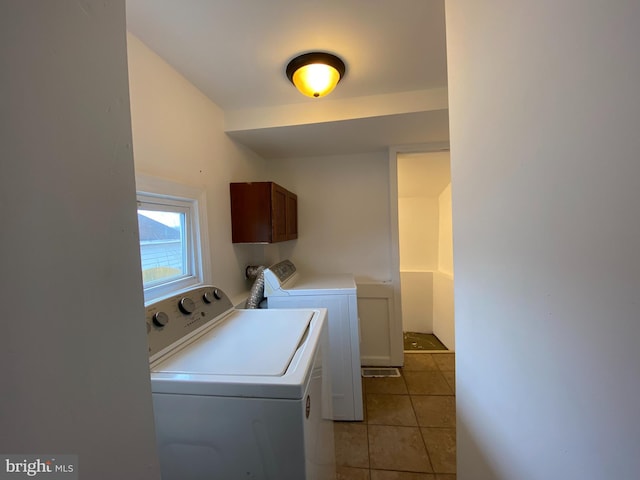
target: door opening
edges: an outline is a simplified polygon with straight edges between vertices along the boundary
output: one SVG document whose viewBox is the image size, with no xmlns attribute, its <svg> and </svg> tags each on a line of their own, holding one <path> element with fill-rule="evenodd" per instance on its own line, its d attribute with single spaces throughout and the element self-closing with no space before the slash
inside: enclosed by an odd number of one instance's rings
<svg viewBox="0 0 640 480">
<path fill-rule="evenodd" d="M 398 152 L 396 158 L 398 217 L 397 227 L 398 265 L 398 281 L 401 319 L 399 327 L 403 333 L 403 349 L 412 351 L 455 350 L 453 295 L 453 260 L 450 159 L 448 150 L 427 152 Z"/>
</svg>

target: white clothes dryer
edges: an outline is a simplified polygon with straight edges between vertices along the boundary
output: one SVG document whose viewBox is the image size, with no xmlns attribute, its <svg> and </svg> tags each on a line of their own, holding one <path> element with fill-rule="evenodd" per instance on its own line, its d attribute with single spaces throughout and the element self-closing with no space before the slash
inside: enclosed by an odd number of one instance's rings
<svg viewBox="0 0 640 480">
<path fill-rule="evenodd" d="M 352 274 L 341 274 L 301 276 L 293 263 L 288 259 L 264 269 L 264 294 L 267 299 L 268 308 L 316 308 L 323 307 L 328 309 L 329 351 L 333 401 L 333 420 L 358 421 L 363 420 L 363 405 L 361 376 L 359 319 L 357 309 L 357 287 Z"/>
<path fill-rule="evenodd" d="M 236 310 L 223 291 L 207 285 L 150 305 L 146 309 L 152 391 L 158 452 L 163 480 L 240 479 L 335 480 L 335 466 L 330 386 L 326 368 L 328 340 L 325 309 L 269 310 Z"/>
</svg>

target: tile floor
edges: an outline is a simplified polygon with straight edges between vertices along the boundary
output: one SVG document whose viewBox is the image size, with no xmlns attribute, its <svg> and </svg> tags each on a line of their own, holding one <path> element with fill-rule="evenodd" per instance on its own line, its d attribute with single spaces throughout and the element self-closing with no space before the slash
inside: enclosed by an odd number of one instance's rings
<svg viewBox="0 0 640 480">
<path fill-rule="evenodd" d="M 405 353 L 405 363 L 401 371 L 402 377 L 363 378 L 365 417 L 363 422 L 334 422 L 336 452 L 337 480 L 456 480 L 455 413 L 455 353 Z"/>
</svg>

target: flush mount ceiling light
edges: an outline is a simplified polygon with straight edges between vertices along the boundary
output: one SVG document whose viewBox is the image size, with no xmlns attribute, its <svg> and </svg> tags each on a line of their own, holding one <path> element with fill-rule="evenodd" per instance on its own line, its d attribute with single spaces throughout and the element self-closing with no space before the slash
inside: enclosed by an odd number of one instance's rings
<svg viewBox="0 0 640 480">
<path fill-rule="evenodd" d="M 343 61 L 337 56 L 324 52 L 311 52 L 299 56 L 290 61 L 286 69 L 286 74 L 289 79 L 301 93 L 307 96 L 316 98 L 324 96 L 330 93 L 345 74 L 346 67 Z"/>
</svg>

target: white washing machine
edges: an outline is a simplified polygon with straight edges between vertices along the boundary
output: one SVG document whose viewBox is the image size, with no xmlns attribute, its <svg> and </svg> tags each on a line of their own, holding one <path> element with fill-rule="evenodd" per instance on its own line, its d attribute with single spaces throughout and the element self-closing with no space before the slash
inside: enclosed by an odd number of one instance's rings
<svg viewBox="0 0 640 480">
<path fill-rule="evenodd" d="M 325 310 L 320 308 L 288 310 L 235 310 L 230 300 L 221 290 L 208 286 L 194 289 L 147 306 L 146 311 L 152 390 L 158 453 L 163 480 L 239 479 L 274 480 L 335 480 L 335 468 L 330 378 L 326 367 L 328 340 Z"/>
<path fill-rule="evenodd" d="M 323 307 L 328 309 L 330 366 L 332 386 L 334 420 L 355 421 L 363 420 L 363 406 L 361 376 L 359 319 L 357 309 L 357 290 L 353 275 L 349 274 L 302 276 L 298 273 L 294 264 L 288 259 L 264 269 L 264 294 L 267 299 L 268 308 L 314 308 Z"/>
</svg>

